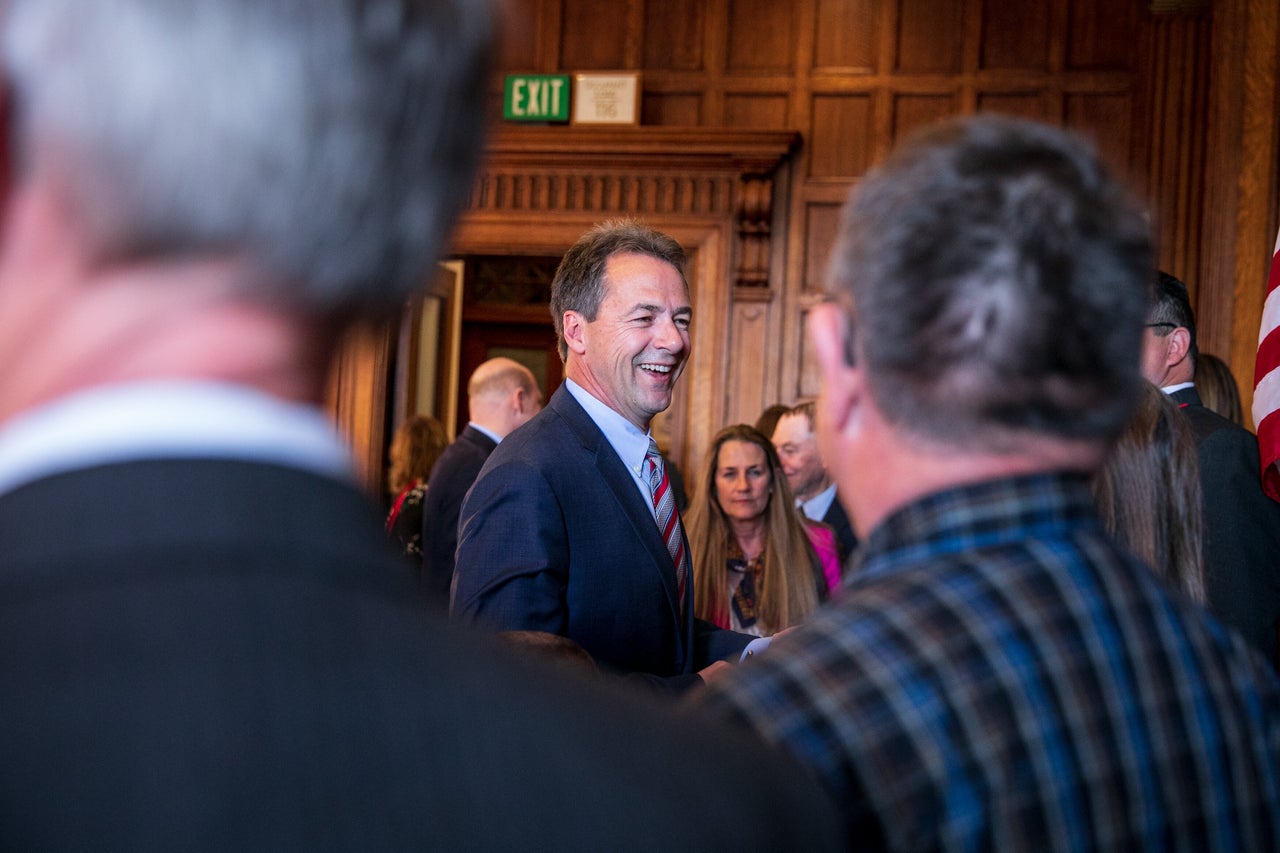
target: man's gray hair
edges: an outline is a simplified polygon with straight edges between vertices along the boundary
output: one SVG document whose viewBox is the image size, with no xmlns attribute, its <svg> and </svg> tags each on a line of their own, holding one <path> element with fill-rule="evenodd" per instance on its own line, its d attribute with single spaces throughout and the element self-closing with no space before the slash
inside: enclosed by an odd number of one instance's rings
<svg viewBox="0 0 1280 853">
<path fill-rule="evenodd" d="M 245 289 L 255 298 L 325 315 L 340 311 L 373 314 L 393 310 L 423 284 L 450 224 L 467 197 L 480 149 L 490 24 L 487 2 L 473 0 L 12 0 L 4 23 L 3 52 L 16 117 L 15 172 L 54 179 L 96 263 L 110 264 L 150 258 L 233 257 L 246 263 Z"/>
<path fill-rule="evenodd" d="M 950 121 L 913 137 L 854 190 L 846 206 L 831 271 L 831 293 L 849 310 L 848 357 L 860 362 L 878 406 L 890 421 L 946 443 L 998 451 L 1034 435 L 1086 440 L 1109 438 L 1122 428 L 1137 396 L 1141 337 L 1151 273 L 1151 244 L 1145 217 L 1088 146 L 1066 131 L 1030 122 L 987 116 Z"/>
</svg>

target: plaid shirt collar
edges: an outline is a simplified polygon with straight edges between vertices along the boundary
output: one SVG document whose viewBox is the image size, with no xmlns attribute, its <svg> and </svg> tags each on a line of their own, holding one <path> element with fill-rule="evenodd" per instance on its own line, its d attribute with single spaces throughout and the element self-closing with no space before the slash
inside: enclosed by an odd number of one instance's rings
<svg viewBox="0 0 1280 853">
<path fill-rule="evenodd" d="M 870 533 L 855 557 L 850 573 L 864 580 L 888 574 L 900 568 L 917 565 L 923 560 L 978 548 L 1009 544 L 1029 538 L 1056 537 L 1084 522 L 1099 523 L 1087 475 L 1079 472 L 1049 472 L 971 483 L 928 495 L 895 511 Z"/>
</svg>

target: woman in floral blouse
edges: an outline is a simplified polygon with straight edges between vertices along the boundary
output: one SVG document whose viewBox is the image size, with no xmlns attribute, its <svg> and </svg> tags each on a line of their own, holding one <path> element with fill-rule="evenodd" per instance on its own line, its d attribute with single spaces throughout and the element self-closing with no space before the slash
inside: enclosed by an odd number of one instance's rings
<svg viewBox="0 0 1280 853">
<path fill-rule="evenodd" d="M 719 626 L 764 637 L 798 623 L 818 606 L 840 578 L 832 530 L 824 525 L 807 521 L 796 508 L 776 452 L 769 439 L 749 425 L 742 424 L 725 428 L 715 437 L 705 473 L 698 485 L 687 523 L 695 581 L 695 615 Z"/>
</svg>

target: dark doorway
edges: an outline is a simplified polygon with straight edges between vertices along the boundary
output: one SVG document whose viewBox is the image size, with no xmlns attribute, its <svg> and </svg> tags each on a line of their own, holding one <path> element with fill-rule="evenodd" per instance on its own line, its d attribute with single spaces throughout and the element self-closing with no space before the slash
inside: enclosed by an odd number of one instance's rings
<svg viewBox="0 0 1280 853">
<path fill-rule="evenodd" d="M 468 419 L 466 383 L 475 368 L 489 358 L 504 356 L 526 365 L 538 380 L 545 399 L 561 384 L 563 367 L 549 310 L 550 287 L 559 257 L 499 256 L 472 256 L 465 259 L 466 268 L 461 321 L 457 430 L 464 428 Z"/>
</svg>

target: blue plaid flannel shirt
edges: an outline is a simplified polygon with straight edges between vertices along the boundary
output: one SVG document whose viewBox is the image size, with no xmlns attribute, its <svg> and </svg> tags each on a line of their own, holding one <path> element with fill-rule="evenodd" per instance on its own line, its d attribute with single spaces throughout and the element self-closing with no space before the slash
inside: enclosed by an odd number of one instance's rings
<svg viewBox="0 0 1280 853">
<path fill-rule="evenodd" d="M 865 541 L 838 599 L 701 697 L 711 710 L 743 721 L 815 770 L 841 802 L 853 848 L 972 850 L 1280 850 L 1280 685 L 1264 659 L 1114 544 L 1099 524 L 1084 477 L 1046 474 L 981 483 L 933 494 L 893 514 Z"/>
</svg>

